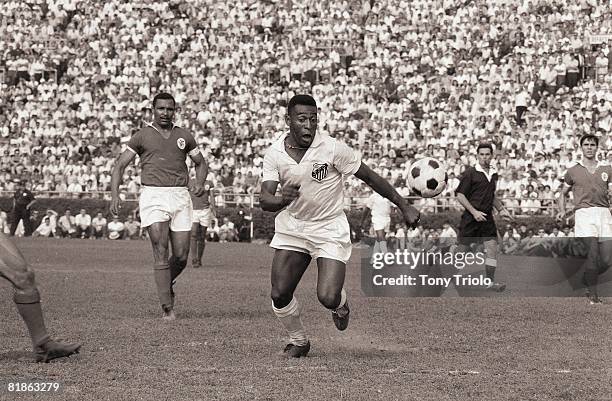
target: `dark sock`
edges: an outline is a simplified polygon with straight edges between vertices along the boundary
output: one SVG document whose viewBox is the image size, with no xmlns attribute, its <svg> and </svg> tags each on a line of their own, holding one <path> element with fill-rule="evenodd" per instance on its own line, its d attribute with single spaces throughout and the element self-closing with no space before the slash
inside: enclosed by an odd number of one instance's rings
<svg viewBox="0 0 612 401">
<path fill-rule="evenodd" d="M 492 266 L 485 266 L 486 276 L 486 277 L 492 281 L 494 281 L 494 279 L 496 267 Z"/>
<path fill-rule="evenodd" d="M 17 307 L 19 313 L 27 326 L 32 342 L 34 348 L 47 342 L 50 338 L 47 332 L 44 322 L 43 314 L 40 302 L 40 296 L 38 290 L 35 290 L 28 293 L 14 293 L 14 301 Z"/>
<path fill-rule="evenodd" d="M 160 265 L 154 265 L 154 276 L 157 288 L 158 295 L 162 308 L 171 308 L 172 302 L 171 289 L 171 285 L 172 281 L 171 272 L 167 264 L 162 264 Z"/>
<path fill-rule="evenodd" d="M 171 274 L 171 282 L 175 282 L 174 281 L 182 272 L 185 268 L 186 266 L 186 262 L 182 262 L 178 260 L 175 256 L 171 256 L 169 259 L 168 264 Z"/>
<path fill-rule="evenodd" d="M 598 273 L 596 269 L 586 269 L 584 275 L 584 281 L 587 286 L 592 293 L 596 294 L 597 289 L 598 277 Z"/>
</svg>

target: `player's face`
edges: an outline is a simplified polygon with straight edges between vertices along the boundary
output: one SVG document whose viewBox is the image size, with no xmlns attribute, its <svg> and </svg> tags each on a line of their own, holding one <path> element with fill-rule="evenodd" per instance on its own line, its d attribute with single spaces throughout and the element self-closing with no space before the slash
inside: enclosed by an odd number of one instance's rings
<svg viewBox="0 0 612 401">
<path fill-rule="evenodd" d="M 286 117 L 286 121 L 290 129 L 290 135 L 299 147 L 309 147 L 314 139 L 316 132 L 318 120 L 316 107 L 307 105 L 298 105 L 300 104 L 294 106 L 289 115 Z"/>
<path fill-rule="evenodd" d="M 492 153 L 490 149 L 486 148 L 480 148 L 482 149 L 478 150 L 477 157 L 479 163 L 482 167 L 487 168 L 491 165 L 490 164 L 492 157 Z"/>
<path fill-rule="evenodd" d="M 172 126 L 175 111 L 175 107 L 174 102 L 170 99 L 158 99 L 155 104 L 153 109 L 154 117 L 154 121 L 163 128 L 168 128 Z"/>
<path fill-rule="evenodd" d="M 595 159 L 595 157 L 597 153 L 597 149 L 598 147 L 595 140 L 593 139 L 585 139 L 581 147 L 582 148 L 583 156 L 587 159 L 591 160 Z"/>
</svg>

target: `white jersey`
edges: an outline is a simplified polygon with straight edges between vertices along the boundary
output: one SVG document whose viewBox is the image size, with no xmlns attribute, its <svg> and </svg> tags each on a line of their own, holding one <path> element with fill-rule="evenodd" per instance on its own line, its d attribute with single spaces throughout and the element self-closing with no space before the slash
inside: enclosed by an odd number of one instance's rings
<svg viewBox="0 0 612 401">
<path fill-rule="evenodd" d="M 391 213 L 391 207 L 392 203 L 388 199 L 383 197 L 376 192 L 369 196 L 366 202 L 366 205 L 371 211 L 372 220 L 377 218 L 381 219 L 385 218 L 389 218 Z"/>
<path fill-rule="evenodd" d="M 296 219 L 313 221 L 328 220 L 344 214 L 343 207 L 344 200 L 343 185 L 343 176 L 352 175 L 357 172 L 361 164 L 361 155 L 345 144 L 334 139 L 325 134 L 317 133 L 311 145 L 299 164 L 286 153 L 284 142 L 287 134 L 283 135 L 271 145 L 264 156 L 263 167 L 263 182 L 268 181 L 280 182 L 281 186 L 288 184 L 300 185 L 300 196 L 291 203 L 286 210 Z"/>
</svg>

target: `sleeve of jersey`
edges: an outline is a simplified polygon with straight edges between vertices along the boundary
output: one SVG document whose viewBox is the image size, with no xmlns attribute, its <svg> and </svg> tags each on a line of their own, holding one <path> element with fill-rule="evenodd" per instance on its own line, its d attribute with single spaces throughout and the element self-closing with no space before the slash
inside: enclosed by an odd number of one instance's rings
<svg viewBox="0 0 612 401">
<path fill-rule="evenodd" d="M 359 169 L 361 165 L 361 154 L 354 150 L 344 143 L 336 140 L 336 145 L 335 149 L 333 163 L 334 161 L 334 167 L 343 175 L 352 175 L 356 173 Z"/>
<path fill-rule="evenodd" d="M 568 185 L 571 186 L 575 183 L 574 182 L 571 176 L 569 169 L 567 169 L 563 177 L 563 181 Z"/>
<path fill-rule="evenodd" d="M 142 134 L 141 136 L 141 131 L 139 131 L 131 137 L 127 144 L 127 149 L 137 154 L 141 154 L 142 149 L 141 142 Z"/>
<path fill-rule="evenodd" d="M 263 173 L 262 182 L 269 181 L 273 181 L 280 182 L 280 175 L 275 158 L 273 156 L 274 152 L 270 149 L 265 155 L 263 161 Z"/>
<path fill-rule="evenodd" d="M 471 170 L 467 169 L 463 174 L 460 179 L 459 185 L 455 191 L 456 196 L 459 192 L 460 193 L 467 196 L 470 190 L 471 186 Z"/>
<path fill-rule="evenodd" d="M 187 144 L 188 154 L 190 157 L 194 157 L 201 153 L 201 152 L 193 135 L 189 134 L 188 137 Z"/>
</svg>

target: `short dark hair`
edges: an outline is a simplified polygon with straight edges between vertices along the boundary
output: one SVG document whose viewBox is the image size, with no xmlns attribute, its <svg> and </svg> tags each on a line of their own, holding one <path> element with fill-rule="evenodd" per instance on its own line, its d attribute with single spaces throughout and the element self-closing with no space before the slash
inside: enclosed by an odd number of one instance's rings
<svg viewBox="0 0 612 401">
<path fill-rule="evenodd" d="M 491 144 L 489 143 L 480 143 L 477 148 L 476 150 L 477 154 L 480 150 L 481 149 L 489 149 L 493 154 L 493 148 Z"/>
<path fill-rule="evenodd" d="M 176 102 L 173 96 L 168 93 L 164 92 L 161 92 L 154 97 L 153 101 L 153 105 L 154 109 L 157 101 L 158 100 L 172 100 L 172 101 L 175 107 L 176 106 Z"/>
<path fill-rule="evenodd" d="M 312 96 L 308 95 L 301 94 L 299 95 L 294 95 L 290 100 L 287 107 L 287 112 L 290 113 L 293 108 L 297 105 L 304 105 L 317 107 L 316 101 L 315 100 Z"/>
<path fill-rule="evenodd" d="M 598 145 L 599 147 L 599 139 L 596 135 L 590 134 L 586 134 L 581 137 L 579 142 L 581 147 L 585 141 L 588 139 L 593 139 L 595 142 L 597 147 Z"/>
</svg>

